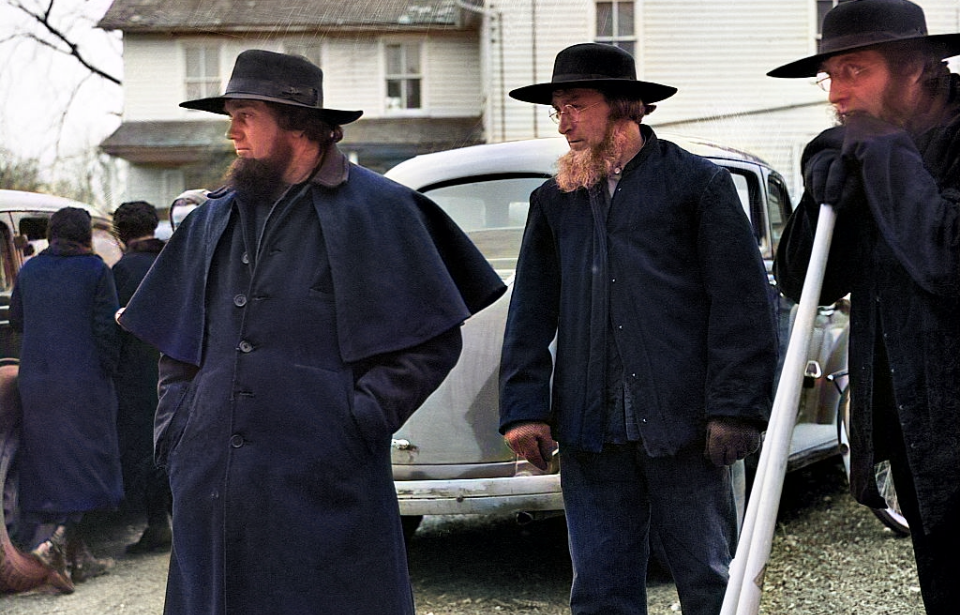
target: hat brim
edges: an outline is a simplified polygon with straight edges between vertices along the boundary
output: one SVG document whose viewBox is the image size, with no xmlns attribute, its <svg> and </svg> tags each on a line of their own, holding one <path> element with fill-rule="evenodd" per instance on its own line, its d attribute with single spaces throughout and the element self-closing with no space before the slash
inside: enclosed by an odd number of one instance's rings
<svg viewBox="0 0 960 615">
<path fill-rule="evenodd" d="M 213 97 L 182 102 L 178 105 L 183 108 L 205 111 L 222 115 L 228 115 L 224 105 L 227 100 L 258 100 L 268 102 L 273 102 L 285 105 L 306 108 L 315 110 L 323 120 L 336 125 L 342 125 L 350 123 L 360 118 L 364 114 L 362 110 L 354 111 L 319 108 L 294 102 L 289 100 L 254 94 L 232 94 L 225 96 Z"/>
<path fill-rule="evenodd" d="M 941 58 L 949 58 L 960 54 L 960 33 L 927 36 L 926 35 L 904 38 L 886 41 L 852 45 L 831 50 L 794 61 L 776 68 L 768 72 L 766 76 L 778 78 L 796 78 L 815 77 L 820 71 L 821 66 L 824 61 L 834 56 L 859 50 L 897 43 L 925 40 L 939 53 Z"/>
<path fill-rule="evenodd" d="M 520 101 L 548 105 L 552 104 L 553 95 L 555 91 L 579 88 L 585 88 L 594 89 L 613 94 L 624 94 L 648 104 L 657 102 L 673 96 L 677 92 L 677 88 L 652 82 L 623 79 L 591 79 L 583 80 L 553 82 L 530 85 L 515 89 L 509 92 L 509 96 Z"/>
</svg>

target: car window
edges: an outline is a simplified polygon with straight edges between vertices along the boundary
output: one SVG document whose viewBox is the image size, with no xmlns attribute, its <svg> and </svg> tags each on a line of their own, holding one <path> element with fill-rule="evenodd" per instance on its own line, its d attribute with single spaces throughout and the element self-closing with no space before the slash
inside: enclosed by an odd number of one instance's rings
<svg viewBox="0 0 960 615">
<path fill-rule="evenodd" d="M 24 261 L 44 250 L 49 244 L 46 238 L 50 214 L 45 212 L 16 212 L 12 214 L 16 221 L 17 230 L 16 245 L 20 248 L 21 258 Z M 123 255 L 116 238 L 112 233 L 109 223 L 99 220 L 93 220 L 92 241 L 94 250 L 110 267 Z"/>
<path fill-rule="evenodd" d="M 466 233 L 496 270 L 515 269 L 527 215 L 530 193 L 544 182 L 545 177 L 498 177 L 476 178 L 472 181 L 428 188 L 422 191 L 438 204 Z"/>
<path fill-rule="evenodd" d="M 767 235 L 760 189 L 760 184 L 754 171 L 731 166 L 726 168 L 730 171 L 744 211 L 751 223 L 753 234 L 762 253 L 767 254 Z"/>
<path fill-rule="evenodd" d="M 792 204 L 789 197 L 789 193 L 782 179 L 775 175 L 771 175 L 768 179 L 768 214 L 770 221 L 772 237 L 773 250 L 776 251 L 781 236 L 787 219 L 792 211 Z"/>
<path fill-rule="evenodd" d="M 105 226 L 95 225 L 92 232 L 92 241 L 94 250 L 104 261 L 107 265 L 112 267 L 122 256 L 122 251 L 115 236 L 112 233 L 109 228 Z"/>
<path fill-rule="evenodd" d="M 9 227 L 6 223 L 0 222 L 0 292 L 8 292 L 12 290 L 16 269 L 16 261 L 13 252 L 13 235 Z"/>
</svg>

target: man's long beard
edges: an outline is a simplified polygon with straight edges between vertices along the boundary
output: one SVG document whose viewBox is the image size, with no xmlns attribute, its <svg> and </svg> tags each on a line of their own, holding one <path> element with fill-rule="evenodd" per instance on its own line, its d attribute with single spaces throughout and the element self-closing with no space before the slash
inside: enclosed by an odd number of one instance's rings
<svg viewBox="0 0 960 615">
<path fill-rule="evenodd" d="M 557 164 L 558 170 L 556 177 L 557 184 L 562 192 L 571 192 L 581 188 L 591 188 L 612 174 L 617 165 L 626 162 L 621 160 L 626 147 L 627 139 L 626 132 L 621 128 L 612 124 L 603 141 L 595 147 L 580 151 L 570 150 L 559 159 Z"/>
<path fill-rule="evenodd" d="M 288 148 L 276 152 L 266 159 L 238 158 L 232 163 L 226 175 L 226 184 L 236 190 L 241 200 L 254 204 L 265 202 L 271 202 L 277 198 L 287 186 L 283 178 L 292 158 L 292 151 Z"/>
</svg>

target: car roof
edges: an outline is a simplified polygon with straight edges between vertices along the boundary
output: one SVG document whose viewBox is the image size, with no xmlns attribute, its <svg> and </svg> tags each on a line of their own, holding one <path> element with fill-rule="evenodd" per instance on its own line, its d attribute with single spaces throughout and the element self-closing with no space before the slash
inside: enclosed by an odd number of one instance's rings
<svg viewBox="0 0 960 615">
<path fill-rule="evenodd" d="M 551 137 L 471 146 L 438 152 L 420 155 L 400 163 L 386 172 L 386 176 L 405 185 L 419 190 L 449 181 L 470 177 L 511 174 L 551 176 L 554 172 L 557 159 L 569 149 L 564 137 Z M 768 166 L 763 160 L 751 154 L 704 140 L 667 133 L 658 133 L 658 138 L 672 142 L 692 153 L 714 160 L 728 160 L 753 163 Z"/>
<path fill-rule="evenodd" d="M 39 211 L 53 213 L 65 207 L 75 207 L 88 211 L 92 217 L 104 220 L 109 220 L 109 216 L 99 209 L 88 204 L 62 197 L 47 194 L 15 190 L 0 189 L 0 212 L 17 211 Z"/>
</svg>

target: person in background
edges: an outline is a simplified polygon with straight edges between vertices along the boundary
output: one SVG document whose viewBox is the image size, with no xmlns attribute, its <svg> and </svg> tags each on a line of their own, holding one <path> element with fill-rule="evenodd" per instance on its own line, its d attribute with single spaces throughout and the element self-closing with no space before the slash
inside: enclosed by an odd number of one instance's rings
<svg viewBox="0 0 960 615">
<path fill-rule="evenodd" d="M 172 232 L 180 225 L 185 217 L 195 209 L 207 201 L 210 191 L 203 189 L 191 189 L 183 192 L 174 199 L 169 209 L 169 220 Z"/>
<path fill-rule="evenodd" d="M 20 475 L 20 506 L 25 521 L 37 526 L 30 553 L 57 572 L 58 590 L 72 592 L 73 584 L 107 572 L 113 561 L 93 557 L 86 545 L 81 522 L 86 512 L 115 509 L 123 495 L 116 422 L 117 403 L 113 380 L 119 354 L 119 332 L 113 319 L 119 303 L 111 270 L 93 251 L 91 217 L 84 209 L 69 207 L 55 212 L 50 218 L 48 232 L 49 246 L 25 263 L 19 273 L 12 294 L 9 311 L 11 328 L 22 333 L 18 384 L 23 410 L 18 464 Z"/>
<path fill-rule="evenodd" d="M 560 442 L 561 479 L 574 573 L 570 602 L 573 614 L 646 614 L 646 578 L 650 534 L 658 533 L 686 615 L 716 615 L 721 607 L 737 537 L 737 519 L 730 465 L 756 450 L 769 414 L 777 350 L 775 324 L 760 253 L 729 172 L 662 139 L 641 122 L 657 102 L 675 94 L 676 88 L 637 80 L 633 56 L 614 46 L 586 42 L 566 48 L 556 56 L 552 81 L 519 88 L 510 97 L 547 106 L 571 148 L 559 161 L 557 175 L 532 193 L 507 321 L 500 371 L 501 430 L 513 451 L 543 470 Z"/>
<path fill-rule="evenodd" d="M 817 78 L 836 111 L 839 125 L 825 130 L 807 145 L 801 159 L 805 191 L 780 240 L 774 271 L 781 291 L 799 301 L 821 203 L 831 204 L 837 215 L 820 301 L 826 306 L 849 294 L 851 306 L 850 355 L 850 486 L 855 499 L 870 507 L 887 508 L 876 486 L 875 464 L 888 459 L 901 512 L 909 523 L 923 600 L 928 614 L 955 614 L 960 598 L 960 384 L 960 77 L 950 72 L 943 59 L 960 53 L 960 34 L 928 35 L 923 9 L 906 0 L 861 0 L 840 4 L 825 15 L 821 52 L 774 69 L 768 75 L 783 78 Z"/>
<path fill-rule="evenodd" d="M 181 103 L 184 107 L 230 116 L 229 132 L 238 156 L 228 175 L 226 189 L 213 194 L 180 225 L 120 317 L 120 325 L 161 351 L 159 401 L 155 431 L 156 457 L 168 468 L 173 496 L 173 546 L 164 611 L 171 615 L 259 615 L 270 613 L 309 615 L 414 615 L 414 605 L 391 466 L 391 436 L 445 378 L 460 356 L 462 322 L 506 292 L 502 281 L 458 227 L 428 198 L 353 163 L 336 146 L 343 136 L 342 126 L 358 119 L 362 112 L 323 108 L 322 71 L 303 57 L 249 49 L 238 56 L 224 95 Z"/>
<path fill-rule="evenodd" d="M 157 390 L 159 350 L 121 329 L 120 361 L 115 379 L 118 402 L 117 425 L 124 481 L 125 503 L 131 512 L 146 512 L 147 525 L 138 541 L 127 546 L 127 553 L 141 553 L 171 547 L 171 533 L 169 517 L 171 498 L 166 473 L 155 464 L 153 450 L 153 422 L 158 400 Z M 129 201 L 121 204 L 113 214 L 114 233 L 121 242 L 124 254 L 112 268 L 121 309 L 128 302 L 164 246 L 164 242 L 153 236 L 160 221 L 156 208 L 146 201 Z"/>
</svg>

